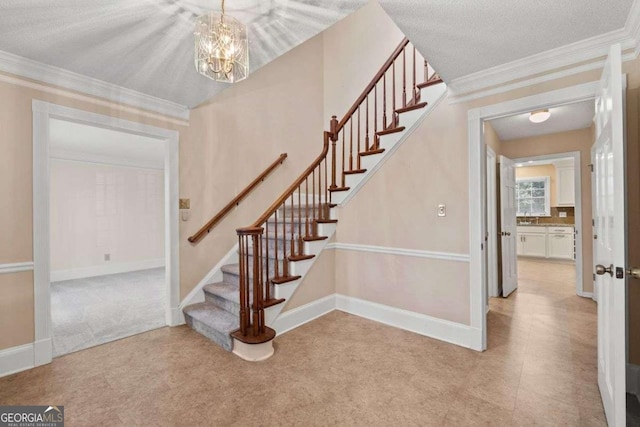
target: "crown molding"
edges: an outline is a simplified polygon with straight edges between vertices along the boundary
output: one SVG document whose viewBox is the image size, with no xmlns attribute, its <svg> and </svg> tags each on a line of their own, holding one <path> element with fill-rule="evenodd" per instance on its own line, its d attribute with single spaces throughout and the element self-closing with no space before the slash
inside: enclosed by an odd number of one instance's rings
<svg viewBox="0 0 640 427">
<path fill-rule="evenodd" d="M 0 71 L 10 74 L 30 79 L 58 87 L 105 99 L 119 104 L 123 104 L 183 120 L 189 120 L 189 110 L 186 106 L 139 92 L 50 65 L 45 64 L 7 52 L 0 51 Z"/>
<path fill-rule="evenodd" d="M 455 79 L 448 83 L 450 103 L 465 102 L 567 76 L 595 69 L 601 68 L 608 53 L 610 46 L 617 43 L 621 44 L 623 52 L 630 51 L 623 56 L 624 61 L 636 59 L 640 53 L 640 0 L 634 0 L 626 23 L 624 28 L 566 45 L 524 58 L 490 68 Z"/>
</svg>

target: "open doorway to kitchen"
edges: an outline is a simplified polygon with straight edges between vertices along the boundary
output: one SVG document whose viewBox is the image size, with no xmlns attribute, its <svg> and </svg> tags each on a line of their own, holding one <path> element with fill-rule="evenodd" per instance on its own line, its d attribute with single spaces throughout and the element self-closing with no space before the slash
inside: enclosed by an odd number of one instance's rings
<svg viewBox="0 0 640 427">
<path fill-rule="evenodd" d="M 496 162 L 486 168 L 488 173 L 495 169 L 495 177 L 487 177 L 487 193 L 487 229 L 494 229 L 494 253 L 488 250 L 488 297 L 508 297 L 524 284 L 526 293 L 537 292 L 548 295 L 575 294 L 586 297 L 593 297 L 593 282 L 591 278 L 591 242 L 581 237 L 591 234 L 591 200 L 589 152 L 593 139 L 592 132 L 594 100 L 545 108 L 547 119 L 538 123 L 532 121 L 532 112 L 504 117 L 485 122 L 485 141 L 488 147 L 488 162 Z"/>
</svg>

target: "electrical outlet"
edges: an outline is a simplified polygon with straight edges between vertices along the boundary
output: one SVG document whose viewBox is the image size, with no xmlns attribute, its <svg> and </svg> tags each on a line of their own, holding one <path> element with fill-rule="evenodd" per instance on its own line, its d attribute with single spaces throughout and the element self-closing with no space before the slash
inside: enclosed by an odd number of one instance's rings
<svg viewBox="0 0 640 427">
<path fill-rule="evenodd" d="M 567 216 L 567 212 L 559 212 L 559 217 L 562 218 L 566 218 Z"/>
<path fill-rule="evenodd" d="M 438 216 L 441 217 L 445 217 L 446 215 L 446 206 L 447 205 L 442 204 L 438 205 Z"/>
<path fill-rule="evenodd" d="M 110 261 L 110 254 L 104 254 L 104 260 L 106 261 Z"/>
</svg>

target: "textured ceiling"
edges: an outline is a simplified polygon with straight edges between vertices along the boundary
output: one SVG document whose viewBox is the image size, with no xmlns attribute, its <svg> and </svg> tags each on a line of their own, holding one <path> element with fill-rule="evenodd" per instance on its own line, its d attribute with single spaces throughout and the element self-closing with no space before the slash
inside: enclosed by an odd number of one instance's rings
<svg viewBox="0 0 640 427">
<path fill-rule="evenodd" d="M 512 140 L 587 128 L 592 125 L 595 109 L 594 101 L 590 100 L 577 103 L 554 107 L 549 109 L 551 115 L 549 119 L 542 123 L 533 123 L 529 121 L 529 113 L 514 115 L 489 121 L 498 135 L 501 141 L 508 141 Z"/>
<path fill-rule="evenodd" d="M 193 26 L 196 16 L 210 9 L 219 9 L 219 2 L 212 0 L 1 0 L 0 5 L 0 50 L 8 52 L 191 107 L 198 105 L 226 87 L 198 75 L 193 66 Z M 538 0 L 490 0 L 476 1 L 444 0 L 381 0 L 380 4 L 423 54 L 429 58 L 446 81 L 471 73 L 623 27 L 633 0 Z M 366 0 L 226 0 L 227 11 L 249 25 L 251 69 L 255 70 L 311 37 L 365 4 Z"/>
</svg>

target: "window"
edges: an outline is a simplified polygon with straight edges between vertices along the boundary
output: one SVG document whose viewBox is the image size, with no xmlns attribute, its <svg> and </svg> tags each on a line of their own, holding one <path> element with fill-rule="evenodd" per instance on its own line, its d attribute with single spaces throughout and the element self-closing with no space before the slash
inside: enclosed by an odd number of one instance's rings
<svg viewBox="0 0 640 427">
<path fill-rule="evenodd" d="M 520 178 L 516 179 L 516 190 L 517 216 L 550 216 L 550 198 L 549 177 L 534 177 L 530 178 Z"/>
</svg>

